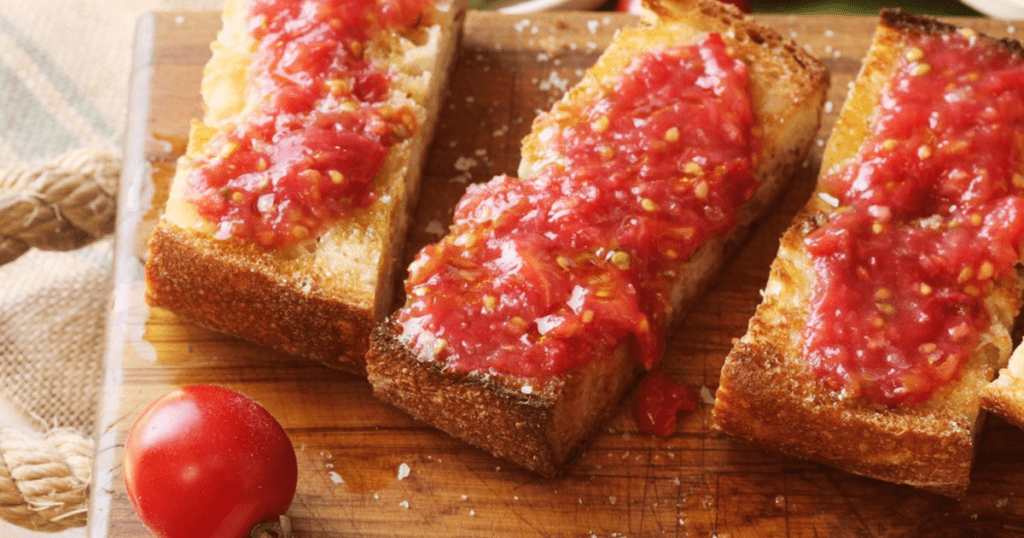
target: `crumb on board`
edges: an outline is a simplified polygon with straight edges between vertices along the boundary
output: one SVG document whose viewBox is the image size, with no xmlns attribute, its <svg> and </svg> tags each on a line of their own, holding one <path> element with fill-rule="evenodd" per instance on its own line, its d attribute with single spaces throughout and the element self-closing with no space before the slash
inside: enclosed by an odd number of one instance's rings
<svg viewBox="0 0 1024 538">
<path fill-rule="evenodd" d="M 425 229 L 426 232 L 434 235 L 441 236 L 446 233 L 445 227 L 441 223 L 441 222 L 433 218 L 427 225 Z"/>
</svg>

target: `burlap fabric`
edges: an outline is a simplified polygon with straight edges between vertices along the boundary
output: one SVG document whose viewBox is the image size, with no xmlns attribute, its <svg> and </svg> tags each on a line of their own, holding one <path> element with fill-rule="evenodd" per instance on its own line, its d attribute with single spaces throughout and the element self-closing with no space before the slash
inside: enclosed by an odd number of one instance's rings
<svg viewBox="0 0 1024 538">
<path fill-rule="evenodd" d="M 85 524 L 84 503 L 90 481 L 87 443 L 100 425 L 94 424 L 113 260 L 112 222 L 95 222 L 112 209 L 117 177 L 109 172 L 122 143 L 135 21 L 145 11 L 178 9 L 219 10 L 222 0 L 0 0 L 0 263 L 0 407 L 0 520 L 0 537 L 23 536 L 17 527 L 53 531 Z M 55 171 L 54 164 L 71 157 L 79 158 L 67 173 Z M 40 232 L 29 240 L 18 235 L 34 226 L 41 231 L 48 224 L 49 236 Z M 98 166 L 89 156 L 107 154 L 116 156 Z M 24 498 L 39 495 L 45 500 L 24 503 Z M 77 211 L 60 204 L 77 200 Z"/>
</svg>

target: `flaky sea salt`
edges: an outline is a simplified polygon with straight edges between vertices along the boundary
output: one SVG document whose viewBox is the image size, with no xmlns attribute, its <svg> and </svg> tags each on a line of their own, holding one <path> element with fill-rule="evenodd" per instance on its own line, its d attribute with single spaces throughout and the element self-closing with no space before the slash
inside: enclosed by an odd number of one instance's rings
<svg viewBox="0 0 1024 538">
<path fill-rule="evenodd" d="M 839 199 L 825 192 L 819 192 L 818 197 L 827 204 L 835 208 L 839 207 Z"/>
<path fill-rule="evenodd" d="M 539 81 L 538 88 L 545 91 L 550 90 L 553 88 L 565 93 L 569 83 L 568 79 L 561 77 L 556 71 L 551 71 L 546 79 Z"/>
</svg>

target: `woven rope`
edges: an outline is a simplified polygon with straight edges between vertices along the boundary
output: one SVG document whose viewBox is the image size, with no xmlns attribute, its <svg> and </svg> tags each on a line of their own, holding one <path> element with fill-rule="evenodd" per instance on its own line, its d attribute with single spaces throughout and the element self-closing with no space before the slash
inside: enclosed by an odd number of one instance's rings
<svg viewBox="0 0 1024 538">
<path fill-rule="evenodd" d="M 54 532 L 85 525 L 87 518 L 89 485 L 91 477 L 91 464 L 94 450 L 92 442 L 68 429 L 55 429 L 42 436 L 34 436 L 12 429 L 0 429 L 0 518 L 18 526 L 33 530 Z"/>
<path fill-rule="evenodd" d="M 68 153 L 51 162 L 26 165 L 0 171 L 0 266 L 19 257 L 31 248 L 64 251 L 76 249 L 113 232 L 116 212 L 116 186 L 121 167 L 120 159 L 109 151 L 95 148 L 82 148 Z"/>
<path fill-rule="evenodd" d="M 67 153 L 47 163 L 25 165 L 0 171 L 0 266 L 8 263 L 33 248 L 52 251 L 67 251 L 77 249 L 114 232 L 117 184 L 121 166 L 120 158 L 105 149 L 85 148 Z M 87 521 L 88 499 L 94 447 L 91 441 L 69 429 L 59 428 L 42 435 L 28 433 L 13 429 L 0 429 L 0 519 L 31 530 L 54 532 L 85 525 Z"/>
</svg>

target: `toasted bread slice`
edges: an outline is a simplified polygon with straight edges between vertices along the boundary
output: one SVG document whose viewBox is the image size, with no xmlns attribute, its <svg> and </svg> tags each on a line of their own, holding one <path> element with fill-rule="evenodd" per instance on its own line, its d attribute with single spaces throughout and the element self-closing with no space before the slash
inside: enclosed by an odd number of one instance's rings
<svg viewBox="0 0 1024 538">
<path fill-rule="evenodd" d="M 634 59 L 647 52 L 691 44 L 712 34 L 721 35 L 732 56 L 747 66 L 754 129 L 762 133 L 752 171 L 756 184 L 731 227 L 707 240 L 686 259 L 677 260 L 666 275 L 672 275 L 664 312 L 653 312 L 665 320 L 662 331 L 679 318 L 759 216 L 763 214 L 787 183 L 792 172 L 802 163 L 817 132 L 828 83 L 828 73 L 820 62 L 795 44 L 729 6 L 701 0 L 652 1 L 640 27 L 622 29 L 598 61 L 551 111 L 538 117 L 523 144 L 520 176 L 533 182 L 547 170 L 564 165 L 566 156 L 546 143 L 554 131 L 588 125 L 578 111 L 605 95 Z M 580 358 L 580 365 L 555 374 L 535 376 L 505 373 L 492 369 L 458 370 L 449 367 L 440 355 L 410 346 L 409 340 L 426 334 L 403 333 L 395 317 L 375 331 L 368 357 L 368 373 L 376 395 L 443 431 L 543 475 L 556 475 L 572 460 L 595 429 L 618 407 L 623 397 L 646 368 L 638 359 L 639 340 L 629 334 Z M 602 128 L 600 119 L 589 126 L 596 131 Z M 467 195 L 463 203 L 472 203 L 473 195 Z"/>
<path fill-rule="evenodd" d="M 195 201 L 185 194 L 190 175 L 217 159 L 209 154 L 224 150 L 210 141 L 241 124 L 267 97 L 253 86 L 255 39 L 249 31 L 249 1 L 230 0 L 224 8 L 222 29 L 212 46 L 213 56 L 205 68 L 201 91 L 206 112 L 202 122 L 194 121 L 186 154 L 180 159 L 165 210 L 151 238 L 146 269 L 147 301 L 193 322 L 244 339 L 357 373 L 365 373 L 365 356 L 371 328 L 386 315 L 393 302 L 395 268 L 402 255 L 405 234 L 417 194 L 422 166 L 432 137 L 461 27 L 464 1 L 442 0 L 427 6 L 416 22 L 376 32 L 369 28 L 365 42 L 352 41 L 353 55 L 380 67 L 390 80 L 376 109 L 407 110 L 415 119 L 411 134 L 390 146 L 369 189 L 370 203 L 355 204 L 335 221 L 327 222 L 321 233 L 297 244 L 263 246 L 251 240 L 218 237 L 218 226 L 198 213 Z"/>
<path fill-rule="evenodd" d="M 1011 353 L 1010 327 L 1020 306 L 1021 280 L 1014 268 L 996 279 L 981 311 L 983 325 L 973 346 L 969 348 L 959 376 L 926 396 L 902 402 L 884 402 L 864 396 L 862 391 L 821 381 L 813 372 L 805 345 L 805 328 L 811 321 L 812 289 L 819 278 L 805 239 L 842 211 L 834 193 L 828 192 L 821 179 L 853 159 L 869 143 L 872 124 L 887 86 L 901 64 L 913 74 L 920 50 L 916 44 L 922 36 L 965 36 L 1017 54 L 1017 45 L 995 41 L 928 18 L 887 10 L 882 12 L 878 30 L 825 149 L 817 190 L 783 236 L 760 304 L 747 330 L 725 361 L 713 411 L 715 430 L 794 456 L 815 460 L 856 474 L 919 487 L 953 497 L 961 497 L 968 485 L 975 440 L 980 424 L 980 392 Z M 919 149 L 916 157 L 926 160 L 932 154 Z M 926 75 L 929 67 L 917 68 L 916 74 Z M 931 291 L 922 286 L 919 293 Z"/>
<path fill-rule="evenodd" d="M 984 388 L 981 393 L 982 401 L 982 407 L 986 410 L 1002 417 L 1019 427 L 1024 428 L 1024 346 L 1018 346 L 1011 355 L 1007 365 L 999 370 L 998 377 Z"/>
</svg>

